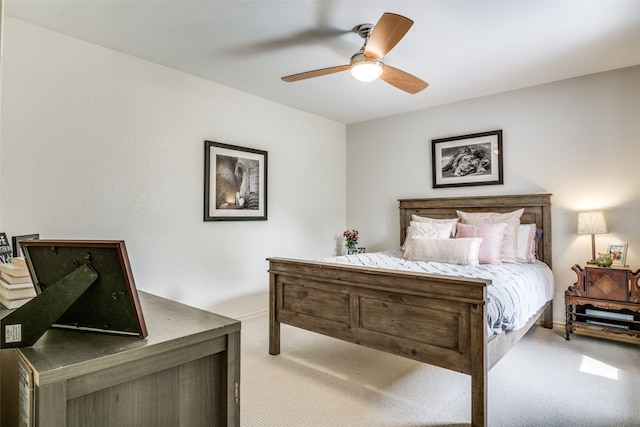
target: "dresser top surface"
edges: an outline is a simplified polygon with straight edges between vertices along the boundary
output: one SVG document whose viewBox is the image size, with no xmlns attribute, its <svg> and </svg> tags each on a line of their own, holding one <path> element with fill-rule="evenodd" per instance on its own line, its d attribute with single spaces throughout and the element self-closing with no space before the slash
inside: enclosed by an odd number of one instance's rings
<svg viewBox="0 0 640 427">
<path fill-rule="evenodd" d="M 199 343 L 232 333 L 240 331 L 241 325 L 240 321 L 159 297 L 145 292 L 138 291 L 143 314 L 149 334 L 147 338 L 129 337 L 51 328 L 32 346 L 18 349 L 25 361 L 41 376 L 54 373 L 59 378 L 64 370 L 66 376 L 79 375 L 98 366 L 104 368 L 127 361 L 132 361 L 159 354 L 172 349 Z"/>
</svg>

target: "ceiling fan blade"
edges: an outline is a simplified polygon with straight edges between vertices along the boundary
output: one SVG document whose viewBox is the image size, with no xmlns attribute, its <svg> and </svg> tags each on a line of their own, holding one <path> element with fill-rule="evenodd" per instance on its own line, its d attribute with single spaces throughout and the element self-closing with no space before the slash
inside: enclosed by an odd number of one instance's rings
<svg viewBox="0 0 640 427">
<path fill-rule="evenodd" d="M 406 34 L 413 24 L 412 20 L 400 15 L 387 12 L 382 15 L 378 22 L 374 27 L 364 49 L 364 54 L 369 57 L 380 59 L 384 57 Z"/>
<path fill-rule="evenodd" d="M 320 28 L 316 29 L 302 31 L 286 36 L 269 40 L 265 40 L 241 46 L 233 47 L 227 50 L 232 54 L 239 56 L 263 54 L 296 46 L 314 46 L 321 42 L 328 44 L 331 49 L 335 50 L 339 53 L 343 52 L 340 45 L 332 40 L 344 34 L 352 33 L 352 31 L 330 28 Z"/>
<path fill-rule="evenodd" d="M 301 80 L 317 77 L 334 73 L 344 71 L 350 69 L 350 65 L 349 64 L 343 65 L 326 68 L 309 71 L 291 75 L 280 78 L 286 82 L 295 82 Z"/>
<path fill-rule="evenodd" d="M 428 87 L 428 83 L 408 73 L 393 67 L 385 65 L 382 74 L 379 78 L 395 87 L 411 94 L 415 94 Z"/>
</svg>

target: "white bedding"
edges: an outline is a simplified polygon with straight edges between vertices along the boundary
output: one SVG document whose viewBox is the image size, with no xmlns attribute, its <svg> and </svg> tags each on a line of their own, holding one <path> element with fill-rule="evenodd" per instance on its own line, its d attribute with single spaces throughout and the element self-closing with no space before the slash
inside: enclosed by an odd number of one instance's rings
<svg viewBox="0 0 640 427">
<path fill-rule="evenodd" d="M 539 260 L 533 263 L 504 263 L 500 265 L 484 264 L 474 267 L 442 263 L 415 261 L 408 261 L 403 259 L 401 250 L 388 251 L 337 256 L 322 259 L 322 261 L 343 264 L 357 265 L 444 275 L 486 279 L 493 280 L 487 289 L 489 300 L 487 309 L 489 334 L 496 334 L 506 330 L 517 330 L 548 301 L 552 299 L 554 294 L 554 285 L 552 273 L 548 266 Z"/>
</svg>

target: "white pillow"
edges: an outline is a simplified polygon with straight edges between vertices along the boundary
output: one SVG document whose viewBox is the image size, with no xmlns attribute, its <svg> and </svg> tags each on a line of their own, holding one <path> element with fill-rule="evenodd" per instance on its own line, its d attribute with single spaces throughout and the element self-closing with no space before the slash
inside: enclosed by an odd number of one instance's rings
<svg viewBox="0 0 640 427">
<path fill-rule="evenodd" d="M 413 214 L 411 216 L 411 221 L 415 222 L 426 223 L 430 223 L 436 226 L 440 226 L 445 227 L 450 224 L 451 230 L 451 235 L 448 237 L 455 237 L 456 230 L 456 226 L 459 221 L 459 218 L 450 218 L 444 219 L 425 217 Z"/>
<path fill-rule="evenodd" d="M 448 263 L 461 265 L 478 266 L 478 254 L 482 238 L 435 239 L 431 239 L 422 237 L 415 237 L 407 242 L 406 248 L 403 257 L 404 260 Z"/>
<path fill-rule="evenodd" d="M 517 262 L 526 262 L 531 263 L 536 261 L 536 243 L 535 239 L 536 231 L 536 224 L 521 224 L 518 229 L 517 244 Z"/>
<path fill-rule="evenodd" d="M 470 213 L 461 211 L 457 211 L 458 216 L 462 224 L 487 224 L 491 223 L 504 222 L 508 224 L 503 241 L 501 252 L 501 262 L 514 263 L 517 259 L 517 242 L 518 228 L 520 224 L 520 219 L 525 209 L 519 209 L 512 212 L 506 213 L 486 212 L 479 212 Z"/>
<path fill-rule="evenodd" d="M 431 221 L 411 221 L 409 226 L 406 231 L 405 241 L 401 247 L 404 250 L 408 241 L 415 237 L 422 237 L 434 239 L 446 239 L 451 237 L 453 233 L 452 229 L 456 226 L 457 218 L 454 222 L 450 220 L 444 221 L 439 220 Z"/>
</svg>

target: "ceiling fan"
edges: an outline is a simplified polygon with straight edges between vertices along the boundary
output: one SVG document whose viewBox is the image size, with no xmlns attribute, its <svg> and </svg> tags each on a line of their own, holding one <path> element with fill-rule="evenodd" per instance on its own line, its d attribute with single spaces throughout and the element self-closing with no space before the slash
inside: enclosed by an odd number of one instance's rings
<svg viewBox="0 0 640 427">
<path fill-rule="evenodd" d="M 353 28 L 353 32 L 358 33 L 364 40 L 364 44 L 360 51 L 352 56 L 349 64 L 314 70 L 282 77 L 285 82 L 292 82 L 321 76 L 343 71 L 349 70 L 356 79 L 363 81 L 372 81 L 378 78 L 395 87 L 411 94 L 418 93 L 427 87 L 428 83 L 406 72 L 382 63 L 382 58 L 404 37 L 414 22 L 403 16 L 387 12 L 385 12 L 375 26 L 371 24 L 362 24 Z"/>
</svg>

